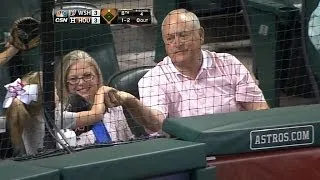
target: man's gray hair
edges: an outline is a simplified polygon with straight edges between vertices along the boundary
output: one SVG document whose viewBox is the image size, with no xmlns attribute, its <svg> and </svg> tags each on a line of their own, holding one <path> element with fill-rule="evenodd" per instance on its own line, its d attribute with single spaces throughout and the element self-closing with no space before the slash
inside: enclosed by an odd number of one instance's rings
<svg viewBox="0 0 320 180">
<path fill-rule="evenodd" d="M 200 29 L 201 27 L 200 22 L 197 16 L 193 13 L 185 9 L 178 9 L 174 10 L 168 13 L 168 14 L 164 19 L 162 23 L 161 30 L 163 33 L 163 29 L 165 25 L 165 23 L 170 16 L 175 15 L 184 15 L 185 17 L 186 22 L 192 22 L 194 29 Z"/>
</svg>

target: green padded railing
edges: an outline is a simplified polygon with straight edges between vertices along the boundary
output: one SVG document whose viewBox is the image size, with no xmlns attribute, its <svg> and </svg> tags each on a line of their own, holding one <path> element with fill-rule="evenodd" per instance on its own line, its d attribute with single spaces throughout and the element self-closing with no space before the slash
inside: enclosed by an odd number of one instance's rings
<svg viewBox="0 0 320 180">
<path fill-rule="evenodd" d="M 86 150 L 70 154 L 26 162 L 27 163 L 33 166 L 37 166 L 56 169 L 60 169 L 62 180 L 75 179 L 77 180 L 100 179 L 105 176 L 105 179 L 144 179 L 150 177 L 186 171 L 195 169 L 204 168 L 206 164 L 205 152 L 203 143 L 199 143 L 189 142 L 164 138 L 162 139 L 155 139 L 119 145 L 110 147 Z"/>
<path fill-rule="evenodd" d="M 194 180 L 213 180 L 217 179 L 216 176 L 216 168 L 214 167 L 206 167 L 208 168 L 198 169 L 196 170 L 191 173 L 191 179 Z"/>
<path fill-rule="evenodd" d="M 55 169 L 41 167 L 33 166 L 29 164 L 26 164 L 22 162 L 17 162 L 6 160 L 8 161 L 1 161 L 0 164 L 0 179 L 3 180 L 21 179 L 22 180 L 58 180 L 60 179 L 60 175 L 59 170 Z"/>
<path fill-rule="evenodd" d="M 206 143 L 206 151 L 207 155 L 215 155 L 241 153 L 282 148 L 316 146 L 320 145 L 320 139 L 318 138 L 320 134 L 320 104 L 315 105 L 299 106 L 292 107 L 276 108 L 266 110 L 247 112 L 240 112 L 198 116 L 182 118 L 170 118 L 165 121 L 164 126 L 164 131 L 180 139 L 188 141 Z"/>
</svg>

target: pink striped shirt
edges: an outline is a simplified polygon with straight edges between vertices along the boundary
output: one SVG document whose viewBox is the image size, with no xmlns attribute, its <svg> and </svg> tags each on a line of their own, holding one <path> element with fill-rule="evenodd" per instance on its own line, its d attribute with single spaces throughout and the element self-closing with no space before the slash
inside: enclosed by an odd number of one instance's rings
<svg viewBox="0 0 320 180">
<path fill-rule="evenodd" d="M 238 59 L 231 55 L 226 53 L 218 53 L 206 51 L 202 51 L 203 62 L 200 70 L 194 81 L 177 70 L 168 56 L 164 60 L 159 63 L 142 78 L 138 82 L 139 88 L 140 99 L 144 105 L 160 111 L 167 117 L 181 117 L 194 116 L 208 114 L 234 112 L 242 110 L 239 102 L 266 102 L 262 92 L 253 79 L 247 69 Z"/>
</svg>

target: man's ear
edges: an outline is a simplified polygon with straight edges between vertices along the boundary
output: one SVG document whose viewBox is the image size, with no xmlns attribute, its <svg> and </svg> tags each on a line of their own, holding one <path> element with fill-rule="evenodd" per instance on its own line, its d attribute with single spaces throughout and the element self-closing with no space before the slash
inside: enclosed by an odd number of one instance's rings
<svg viewBox="0 0 320 180">
<path fill-rule="evenodd" d="M 199 31 L 200 35 L 201 44 L 204 44 L 204 31 L 203 27 L 200 27 Z"/>
</svg>

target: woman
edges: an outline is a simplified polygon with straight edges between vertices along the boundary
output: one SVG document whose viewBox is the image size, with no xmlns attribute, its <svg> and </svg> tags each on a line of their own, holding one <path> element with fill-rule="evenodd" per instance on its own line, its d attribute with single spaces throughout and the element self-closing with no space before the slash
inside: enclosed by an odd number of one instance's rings
<svg viewBox="0 0 320 180">
<path fill-rule="evenodd" d="M 80 50 L 76 50 L 69 53 L 63 57 L 62 61 L 57 68 L 56 75 L 56 83 L 57 93 L 59 100 L 59 104 L 57 104 L 55 116 L 57 120 L 56 123 L 59 128 L 76 130 L 77 129 L 92 125 L 102 120 L 113 142 L 120 141 L 127 141 L 134 136 L 133 135 L 128 125 L 121 106 L 117 106 L 115 97 L 110 93 L 107 92 L 116 91 L 111 88 L 103 85 L 103 80 L 101 71 L 95 60 L 86 52 Z M 71 112 L 67 111 L 68 101 L 68 97 L 73 94 L 78 94 L 92 104 L 91 111 Z M 77 139 L 77 145 L 81 145 L 92 144 L 96 142 L 96 138 L 93 131 L 90 130 L 79 135 Z M 105 108 L 107 107 L 113 107 L 111 108 Z"/>
<path fill-rule="evenodd" d="M 2 52 L 0 54 L 0 66 L 5 64 L 6 63 L 14 56 L 19 52 L 19 49 L 15 48 L 14 46 L 9 43 L 7 43 L 5 47 L 8 49 L 6 49 Z"/>
</svg>

